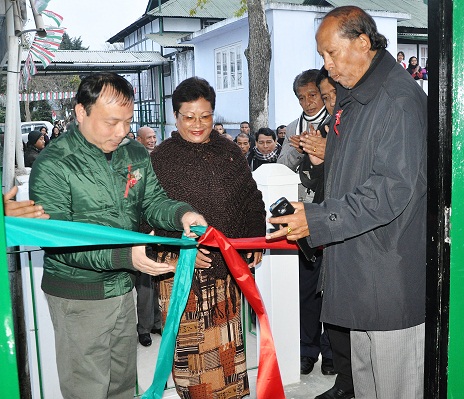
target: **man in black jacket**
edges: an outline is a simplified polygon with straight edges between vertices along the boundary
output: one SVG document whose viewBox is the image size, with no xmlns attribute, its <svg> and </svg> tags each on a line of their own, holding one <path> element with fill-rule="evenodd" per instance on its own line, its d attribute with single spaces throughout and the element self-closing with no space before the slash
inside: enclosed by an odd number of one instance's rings
<svg viewBox="0 0 464 399">
<path fill-rule="evenodd" d="M 425 318 L 426 236 L 426 204 L 427 184 L 426 157 L 427 113 L 426 94 L 386 50 L 387 39 L 377 31 L 376 23 L 367 13 L 355 6 L 335 8 L 324 17 L 316 35 L 318 53 L 324 58 L 324 66 L 337 84 L 337 101 L 330 126 L 325 156 L 325 199 L 321 204 L 295 203 L 296 212 L 292 215 L 270 219 L 270 223 L 287 224 L 285 228 L 266 237 L 273 238 L 286 235 L 292 241 L 306 236 L 311 246 L 327 245 L 324 257 L 325 264 L 321 274 L 323 297 L 321 321 L 350 328 L 352 369 L 356 399 L 392 398 L 406 399 L 423 397 L 423 382 Z M 301 138 L 302 147 L 310 149 L 309 140 Z"/>
</svg>

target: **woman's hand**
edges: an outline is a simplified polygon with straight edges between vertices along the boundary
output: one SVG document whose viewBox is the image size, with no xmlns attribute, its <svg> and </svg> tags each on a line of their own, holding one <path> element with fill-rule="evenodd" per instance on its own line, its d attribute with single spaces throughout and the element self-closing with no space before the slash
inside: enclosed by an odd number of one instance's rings
<svg viewBox="0 0 464 399">
<path fill-rule="evenodd" d="M 256 265 L 262 261 L 263 251 L 261 250 L 259 251 L 251 252 L 247 253 L 246 257 L 249 268 L 252 268 L 258 266 Z"/>
<path fill-rule="evenodd" d="M 203 247 L 199 247 L 196 258 L 195 263 L 195 268 L 204 269 L 211 267 L 211 265 L 212 259 L 207 256 L 211 252 L 207 250 L 207 249 Z"/>
</svg>

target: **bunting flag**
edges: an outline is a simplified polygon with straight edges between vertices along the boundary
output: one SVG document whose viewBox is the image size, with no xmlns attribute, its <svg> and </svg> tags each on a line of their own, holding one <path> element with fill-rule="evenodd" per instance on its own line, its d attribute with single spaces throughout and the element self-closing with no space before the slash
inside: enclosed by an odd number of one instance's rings
<svg viewBox="0 0 464 399">
<path fill-rule="evenodd" d="M 25 245 L 47 247 L 62 247 L 153 243 L 171 245 L 181 247 L 179 260 L 176 270 L 172 295 L 158 356 L 153 383 L 141 398 L 148 399 L 162 399 L 165 385 L 171 371 L 174 353 L 176 336 L 178 331 L 181 317 L 190 291 L 197 248 L 197 242 L 189 238 L 175 239 L 148 235 L 104 226 L 64 221 L 5 217 L 5 226 L 7 246 Z M 270 242 L 263 237 L 240 239 L 229 239 L 211 226 L 206 229 L 202 226 L 192 226 L 192 231 L 201 236 L 198 242 L 208 246 L 219 247 L 234 278 L 257 315 L 260 325 L 260 341 L 257 386 L 257 399 L 285 399 L 284 392 L 268 318 L 258 289 L 247 265 L 235 249 L 297 249 L 296 243 L 290 243 L 284 239 Z"/>
<path fill-rule="evenodd" d="M 37 70 L 32 59 L 32 54 L 40 60 L 44 68 L 47 68 L 51 63 L 54 57 L 53 51 L 59 49 L 65 29 L 66 28 L 59 28 L 63 20 L 62 16 L 50 10 L 45 10 L 49 0 L 34 0 L 33 5 L 39 14 L 40 13 L 48 17 L 54 21 L 57 27 L 46 27 L 47 36 L 45 38 L 41 38 L 36 34 L 33 42 L 29 50 L 28 56 L 21 72 L 22 78 L 19 84 L 19 91 L 22 92 L 27 90 L 28 84 L 32 76 L 36 74 Z"/>
<path fill-rule="evenodd" d="M 47 29 L 47 35 L 45 38 L 41 38 L 36 35 L 32 44 L 30 48 L 30 52 L 36 56 L 42 63 L 45 69 L 51 64 L 54 57 L 53 51 L 59 48 L 65 29 Z"/>
<path fill-rule="evenodd" d="M 32 0 L 32 5 L 39 14 L 41 14 L 46 8 L 47 7 L 50 0 Z"/>
<path fill-rule="evenodd" d="M 19 88 L 20 92 L 27 90 L 28 85 L 31 80 L 33 75 L 37 74 L 37 68 L 36 70 L 35 64 L 32 58 L 32 54 L 29 52 L 24 65 L 21 71 L 21 78 L 19 83 L 20 87 Z"/>
<path fill-rule="evenodd" d="M 47 100 L 53 100 L 70 99 L 75 97 L 76 92 L 72 91 L 68 91 L 66 92 L 43 92 L 23 93 L 19 93 L 19 101 L 37 101 L 46 99 Z M 0 94 L 0 98 L 3 99 L 4 95 Z"/>
<path fill-rule="evenodd" d="M 57 27 L 61 26 L 62 20 L 63 22 L 63 17 L 60 15 L 52 11 L 48 10 L 43 10 L 41 14 L 50 18 L 55 22 Z"/>
</svg>

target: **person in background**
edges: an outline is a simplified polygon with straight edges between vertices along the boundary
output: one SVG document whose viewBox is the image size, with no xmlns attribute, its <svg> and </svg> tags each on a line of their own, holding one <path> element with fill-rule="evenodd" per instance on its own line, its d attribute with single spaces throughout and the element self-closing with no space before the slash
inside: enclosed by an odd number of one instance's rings
<svg viewBox="0 0 464 399">
<path fill-rule="evenodd" d="M 137 315 L 137 330 L 139 343 L 143 346 L 149 347 L 152 343 L 151 333 L 161 335 L 161 313 L 159 305 L 157 285 L 155 281 L 156 277 L 138 271 L 136 275 L 135 287 L 137 294 L 137 301 L 136 305 Z M 150 153 L 154 150 L 157 142 L 156 132 L 151 128 L 147 126 L 138 128 L 136 140 L 144 146 L 146 150 Z M 152 252 L 151 246 L 147 246 L 147 256 Z M 145 227 L 142 225 L 141 230 Z"/>
<path fill-rule="evenodd" d="M 190 237 L 197 236 L 190 231 L 190 225 L 206 225 L 206 221 L 189 204 L 170 199 L 160 185 L 151 165 L 148 153 L 139 143 L 125 138 L 132 122 L 134 105 L 134 89 L 127 80 L 113 72 L 89 74 L 82 80 L 76 95 L 75 113 L 78 124 L 72 124 L 66 134 L 45 149 L 46 156 L 40 156 L 33 165 L 29 183 L 30 199 L 42 206 L 51 219 L 80 222 L 113 227 L 138 232 L 140 222 L 143 217 L 157 228 L 184 231 Z M 42 288 L 46 296 L 54 329 L 57 366 L 61 392 L 64 398 L 121 399 L 133 399 L 136 385 L 137 351 L 136 318 L 133 291 L 136 270 L 155 275 L 174 271 L 174 266 L 164 262 L 155 262 L 145 255 L 145 245 L 98 245 L 89 247 L 45 249 Z"/>
<path fill-rule="evenodd" d="M 248 121 L 244 121 L 240 123 L 240 133 L 243 133 L 248 135 L 250 143 L 250 149 L 253 149 L 255 146 L 255 138 L 253 134 L 251 132 L 250 125 Z"/>
<path fill-rule="evenodd" d="M 236 142 L 239 147 L 240 147 L 242 154 L 247 158 L 250 150 L 250 138 L 248 134 L 244 133 L 239 133 L 236 138 Z"/>
<path fill-rule="evenodd" d="M 48 135 L 48 128 L 45 126 L 41 126 L 39 130 L 43 135 L 44 136 L 45 146 L 47 146 L 50 140 L 50 139 Z"/>
<path fill-rule="evenodd" d="M 265 211 L 261 193 L 258 189 L 245 160 L 236 144 L 223 138 L 213 127 L 213 115 L 216 97 L 214 90 L 205 79 L 193 77 L 182 81 L 172 94 L 173 111 L 178 130 L 172 133 L 171 137 L 155 148 L 151 155 L 153 168 L 162 186 L 170 197 L 188 202 L 204 215 L 209 224 L 220 230 L 229 238 L 262 236 L 265 232 Z M 176 339 L 175 355 L 172 373 L 178 395 L 183 399 L 226 398 L 240 399 L 250 394 L 241 321 L 241 296 L 237 285 L 230 273 L 223 257 L 217 248 L 200 247 L 196 261 L 190 295 L 180 322 L 179 334 Z M 173 281 L 173 276 L 161 276 L 160 287 L 160 297 L 164 323 L 167 314 Z M 242 257 L 247 260 L 252 268 L 261 261 L 262 251 L 244 252 Z M 177 251 L 172 252 L 159 251 L 159 257 L 175 259 Z M 176 236 L 180 234 L 163 230 L 155 229 L 157 235 Z"/>
<path fill-rule="evenodd" d="M 285 165 L 298 174 L 302 183 L 299 187 L 299 200 L 308 203 L 320 203 L 324 197 L 324 167 L 325 141 L 326 132 L 324 126 L 330 119 L 330 115 L 323 102 L 317 83 L 321 73 L 316 69 L 310 69 L 302 72 L 294 78 L 293 89 L 302 110 L 302 115 L 287 126 L 287 137 L 284 143 L 282 151 L 277 162 Z M 299 282 L 300 304 L 300 366 L 301 374 L 310 374 L 321 353 L 322 354 L 321 371 L 324 375 L 333 375 L 334 371 L 331 348 L 327 332 L 322 330 L 320 319 L 322 300 L 318 290 L 318 283 L 323 257 L 322 251 L 318 250 L 310 260 L 299 250 Z M 300 138 L 304 135 L 311 136 L 314 142 L 308 153 L 300 146 Z"/>
<path fill-rule="evenodd" d="M 422 88 L 411 79 L 386 49 L 388 40 L 379 33 L 373 17 L 354 5 L 335 8 L 325 15 L 316 33 L 317 50 L 324 60 L 324 67 L 337 83 L 337 100 L 327 140 L 325 159 L 325 199 L 321 204 L 293 203 L 296 212 L 289 216 L 270 218 L 269 223 L 286 224 L 286 227 L 267 235 L 267 240 L 285 236 L 292 241 L 306 236 L 310 247 L 326 245 L 322 287 L 321 321 L 350 329 L 352 372 L 356 399 L 420 399 L 424 397 L 424 363 L 426 276 L 427 166 L 427 97 Z M 306 138 L 301 137 L 301 145 L 306 148 Z"/>
<path fill-rule="evenodd" d="M 55 125 L 52 129 L 50 140 L 52 140 L 58 138 L 61 134 L 60 127 L 59 129 L 58 125 Z"/>
<path fill-rule="evenodd" d="M 220 134 L 221 134 L 221 135 L 226 133 L 226 129 L 225 131 L 223 124 L 219 122 L 217 122 L 215 123 L 213 128 Z"/>
<path fill-rule="evenodd" d="M 282 148 L 277 142 L 276 133 L 272 129 L 268 128 L 260 128 L 256 134 L 256 147 L 250 150 L 250 152 L 247 158 L 250 167 L 252 171 L 256 170 L 260 166 L 264 164 L 271 163 L 276 163 Z"/>
<path fill-rule="evenodd" d="M 31 167 L 39 155 L 41 151 L 45 148 L 45 140 L 44 136 L 41 132 L 37 131 L 33 131 L 29 133 L 25 151 L 24 154 L 24 162 L 26 167 Z"/>
<path fill-rule="evenodd" d="M 137 132 L 137 136 L 136 140 L 142 144 L 146 149 L 149 153 L 151 153 L 155 147 L 157 143 L 157 139 L 156 132 L 151 128 L 147 126 L 144 126 L 139 128 Z"/>
<path fill-rule="evenodd" d="M 286 125 L 279 125 L 276 130 L 277 137 L 277 141 L 282 147 L 286 136 Z"/>
<path fill-rule="evenodd" d="M 424 80 L 428 80 L 428 59 L 426 59 L 426 63 L 424 68 L 422 68 L 423 81 Z"/>
<path fill-rule="evenodd" d="M 134 132 L 130 131 L 126 136 L 126 138 L 128 138 L 134 140 L 135 140 L 135 136 Z"/>
<path fill-rule="evenodd" d="M 423 79 L 422 69 L 418 63 L 417 57 L 413 56 L 409 58 L 409 65 L 407 69 L 407 70 L 414 79 L 415 80 Z"/>
<path fill-rule="evenodd" d="M 223 136 L 229 140 L 233 141 L 234 139 L 230 134 L 226 133 L 225 132 Z"/>
<path fill-rule="evenodd" d="M 405 62 L 404 63 L 405 55 L 403 51 L 399 51 L 397 54 L 397 63 L 399 63 L 405 70 L 407 67 L 407 66 Z"/>
</svg>

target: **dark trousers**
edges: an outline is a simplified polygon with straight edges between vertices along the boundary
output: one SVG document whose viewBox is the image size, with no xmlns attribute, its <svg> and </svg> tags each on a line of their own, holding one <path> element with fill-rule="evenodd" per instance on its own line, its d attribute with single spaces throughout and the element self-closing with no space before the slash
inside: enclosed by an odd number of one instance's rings
<svg viewBox="0 0 464 399">
<path fill-rule="evenodd" d="M 150 333 L 152 328 L 161 329 L 161 314 L 159 306 L 158 291 L 157 287 L 153 280 L 153 277 L 147 274 L 138 272 L 136 277 L 135 286 L 137 293 L 137 330 L 138 334 Z"/>
<path fill-rule="evenodd" d="M 316 257 L 315 262 L 308 261 L 303 254 L 299 251 L 299 273 L 300 307 L 300 355 L 311 357 L 317 359 L 321 352 L 324 358 L 332 359 L 332 353 L 330 348 L 330 344 L 326 331 L 321 336 L 322 326 L 320 319 L 322 300 L 320 293 L 317 293 L 318 280 L 322 261 L 322 256 Z"/>
<path fill-rule="evenodd" d="M 324 326 L 329 335 L 332 351 L 334 368 L 337 375 L 335 383 L 335 386 L 347 392 L 354 392 L 353 384 L 351 364 L 350 334 L 350 330 L 346 328 L 324 323 Z"/>
</svg>

